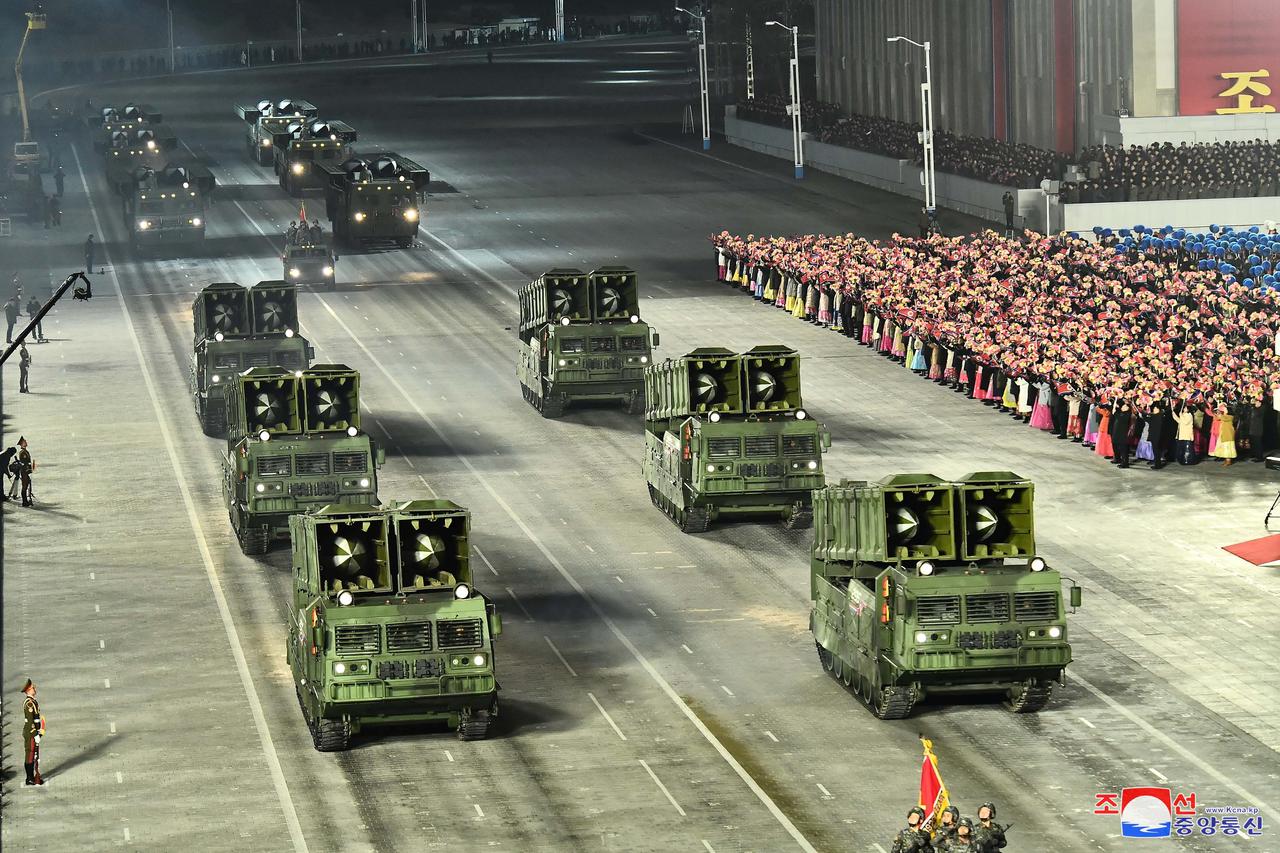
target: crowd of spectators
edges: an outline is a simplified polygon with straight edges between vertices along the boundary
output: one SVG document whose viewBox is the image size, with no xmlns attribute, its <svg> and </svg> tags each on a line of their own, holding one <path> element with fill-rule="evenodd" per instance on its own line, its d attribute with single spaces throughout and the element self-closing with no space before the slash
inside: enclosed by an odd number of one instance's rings
<svg viewBox="0 0 1280 853">
<path fill-rule="evenodd" d="M 1276 196 L 1280 180 L 1280 146 L 1260 139 L 1249 141 L 1232 141 L 1190 144 L 1156 143 L 1146 146 L 1093 146 L 1082 150 L 1076 161 L 1081 166 L 1085 180 L 1063 188 L 1068 202 L 1112 201 L 1138 201 L 1235 197 Z"/>
<path fill-rule="evenodd" d="M 778 95 L 757 95 L 754 99 L 741 101 L 738 105 L 737 116 L 743 120 L 780 127 L 791 127 L 791 117 L 788 112 L 791 101 L 790 96 Z M 802 126 L 806 131 L 824 128 L 839 120 L 840 112 L 838 106 L 809 99 L 801 100 L 801 114 Z"/>
<path fill-rule="evenodd" d="M 1267 286 L 1247 287 L 1232 264 L 1225 270 L 1197 235 L 1137 228 L 1125 235 L 1100 233 L 1092 243 L 1074 235 L 1009 239 L 990 231 L 969 237 L 895 237 L 883 243 L 852 235 L 744 238 L 722 233 L 714 237 L 719 278 L 739 285 L 758 299 L 871 346 L 920 373 L 1041 428 L 1088 445 L 1127 468 L 1131 448 L 1158 468 L 1170 455 L 1186 463 L 1206 453 L 1230 462 L 1246 445 L 1257 460 L 1274 437 L 1273 393 L 1280 384 L 1280 359 L 1274 346 L 1280 322 L 1280 293 Z M 1280 253 L 1280 235 L 1221 231 L 1223 241 L 1263 261 L 1262 248 Z"/>
</svg>

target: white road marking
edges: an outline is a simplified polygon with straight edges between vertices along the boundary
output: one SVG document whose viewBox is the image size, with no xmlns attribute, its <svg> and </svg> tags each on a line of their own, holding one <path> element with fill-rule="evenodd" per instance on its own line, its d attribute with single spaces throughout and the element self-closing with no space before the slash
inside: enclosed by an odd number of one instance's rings
<svg viewBox="0 0 1280 853">
<path fill-rule="evenodd" d="M 433 498 L 437 498 L 438 496 L 430 485 L 423 476 L 419 474 L 418 477 L 424 486 L 426 488 Z"/>
<path fill-rule="evenodd" d="M 532 529 L 515 511 L 503 496 L 438 427 L 384 363 L 371 351 L 320 294 L 313 294 L 323 307 L 424 422 L 432 429 L 464 468 L 468 471 L 563 579 L 588 605 L 596 616 L 641 666 L 671 703 L 678 709 L 729 766 L 805 853 L 818 853 L 813 846 L 768 794 L 680 696 L 670 684 Z M 425 232 L 433 241 L 488 280 L 501 287 L 503 283 L 472 263 L 450 246 L 429 232 Z"/>
<path fill-rule="evenodd" d="M 873 842 L 872 847 L 879 853 L 888 853 L 880 844 Z"/>
<path fill-rule="evenodd" d="M 1167 777 L 1155 768 L 1149 767 L 1148 769 L 1159 781 L 1164 782 L 1169 782 L 1168 777 Z"/>
<path fill-rule="evenodd" d="M 830 792 L 822 783 L 817 783 L 817 787 L 821 792 L 825 798 L 833 798 Z"/>
<path fill-rule="evenodd" d="M 726 686 L 722 684 L 720 686 L 723 691 L 728 695 L 732 697 L 736 695 Z"/>
<path fill-rule="evenodd" d="M 654 551 L 653 553 L 656 555 L 669 555 L 674 552 L 668 550 L 666 551 Z"/>
<path fill-rule="evenodd" d="M 1068 672 L 1067 677 L 1080 685 L 1111 708 L 1124 716 L 1144 730 L 1148 735 L 1156 739 L 1239 796 L 1241 800 L 1257 806 L 1268 813 L 1275 820 L 1280 820 L 1280 810 L 1237 783 L 1231 777 L 1214 767 L 1160 729 L 1156 727 L 1086 680 L 1073 672 Z"/>
<path fill-rule="evenodd" d="M 557 658 L 566 668 L 572 677 L 577 678 L 578 675 L 571 665 L 567 661 L 552 641 L 549 636 L 544 635 L 544 639 L 547 643 Z"/>
<path fill-rule="evenodd" d="M 536 621 L 516 595 L 511 587 L 505 587 L 505 590 L 516 604 L 529 622 L 534 622 Z"/>
<path fill-rule="evenodd" d="M 127 843 L 131 841 L 131 836 L 130 831 L 128 827 L 123 827 L 123 833 L 124 839 Z"/>
<path fill-rule="evenodd" d="M 647 612 L 652 616 L 656 618 L 657 616 L 656 612 L 651 608 L 646 607 Z"/>
<path fill-rule="evenodd" d="M 95 580 L 96 578 L 95 573 L 90 571 L 89 575 L 89 579 L 91 580 Z"/>
<path fill-rule="evenodd" d="M 1079 721 L 1087 726 L 1092 729 L 1098 728 L 1091 722 L 1085 718 L 1081 717 L 1078 717 Z"/>
<path fill-rule="evenodd" d="M 116 734 L 116 723 L 113 721 L 109 723 L 109 733 L 113 735 Z"/>
<path fill-rule="evenodd" d="M 595 553 L 595 551 L 593 547 L 588 544 L 584 543 L 584 547 L 591 553 Z"/>
<path fill-rule="evenodd" d="M 701 840 L 705 850 L 709 853 L 715 853 L 715 851 L 711 844 L 705 839 Z"/>
<path fill-rule="evenodd" d="M 100 639 L 99 644 L 100 651 L 105 649 L 105 641 Z"/>
<path fill-rule="evenodd" d="M 484 812 L 479 804 L 473 804 L 473 808 L 475 809 L 478 818 L 484 818 Z"/>
<path fill-rule="evenodd" d="M 445 750 L 444 753 L 446 757 L 449 762 L 454 762 L 454 758 L 449 750 Z"/>
<path fill-rule="evenodd" d="M 625 583 L 623 579 L 618 575 L 613 576 L 617 582 L 621 584 Z"/>
<path fill-rule="evenodd" d="M 686 816 L 685 812 L 656 774 L 650 767 L 645 760 L 639 758 L 639 762 L 652 779 L 676 810 L 682 817 Z"/>
<path fill-rule="evenodd" d="M 691 655 L 693 654 L 693 652 L 687 645 L 683 644 L 681 644 L 681 648 L 687 653 Z"/>
<path fill-rule="evenodd" d="M 675 568 L 688 569 L 696 568 L 696 564 L 687 564 L 685 565 L 680 565 Z"/>
<path fill-rule="evenodd" d="M 597 709 L 608 723 L 621 740 L 626 741 L 627 737 L 620 729 L 612 718 L 605 710 L 592 692 L 587 692 L 588 696 Z"/>
<path fill-rule="evenodd" d="M 104 688 L 106 689 L 110 689 L 110 682 L 109 678 L 104 678 Z"/>
<path fill-rule="evenodd" d="M 489 560 L 478 547 L 473 545 L 472 549 L 491 572 L 495 576 L 499 575 L 498 571 L 493 566 Z"/>
<path fill-rule="evenodd" d="M 115 775 L 117 780 L 117 784 L 123 784 L 122 772 L 116 771 Z"/>
<path fill-rule="evenodd" d="M 144 353 L 114 265 L 108 267 L 119 297 L 118 303 L 126 324 L 171 466 L 175 474 L 186 511 L 233 657 L 251 712 L 273 783 L 289 832 L 294 850 L 304 853 L 309 849 L 299 821 L 248 665 L 240 638 L 232 617 L 200 518 L 197 513 L 191 488 L 180 465 L 177 448 L 158 394 L 150 363 Z M 76 145 L 72 144 L 71 149 L 97 232 L 106 235 L 88 187 Z M 237 201 L 232 203 L 253 222 Z M 109 257 L 107 246 L 102 245 L 103 257 Z"/>
<path fill-rule="evenodd" d="M 769 729 L 764 731 L 765 736 L 774 742 L 778 744 L 779 740 Z"/>
<path fill-rule="evenodd" d="M 416 469 L 416 467 L 412 460 L 402 451 L 397 451 L 406 464 L 412 469 Z"/>
</svg>

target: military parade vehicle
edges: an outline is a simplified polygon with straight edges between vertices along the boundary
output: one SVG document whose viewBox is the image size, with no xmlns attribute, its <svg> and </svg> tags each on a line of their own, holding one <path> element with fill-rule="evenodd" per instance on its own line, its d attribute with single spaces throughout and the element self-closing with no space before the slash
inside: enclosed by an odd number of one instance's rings
<svg viewBox="0 0 1280 853">
<path fill-rule="evenodd" d="M 787 346 L 761 345 L 741 354 L 712 346 L 645 368 L 646 426 L 643 468 L 652 502 L 687 533 L 705 532 L 713 520 L 723 517 L 779 517 L 789 529 L 809 525 L 813 490 L 824 487 L 821 453 L 830 447 L 830 434 L 802 408 L 799 355 Z"/>
<path fill-rule="evenodd" d="M 1037 555 L 1033 520 L 1033 484 L 1010 472 L 981 472 L 948 483 L 931 475 L 895 475 L 874 483 L 846 480 L 817 491 L 814 497 L 814 536 L 811 554 L 811 626 L 822 666 L 866 703 L 882 719 L 905 718 L 924 697 L 954 693 L 988 692 L 1003 695 L 1014 712 L 1034 712 L 1043 707 L 1072 657 L 1062 598 L 1062 576 Z M 1069 591 L 1070 607 L 1079 607 L 1082 590 L 1073 583 Z"/>
<path fill-rule="evenodd" d="M 147 105 L 128 103 L 121 107 L 104 106 L 98 114 L 87 117 L 86 122 L 92 132 L 94 148 L 98 153 L 103 154 L 117 143 L 117 134 L 124 134 L 127 139 L 134 131 L 145 128 L 159 126 L 163 120 L 163 115 Z"/>
<path fill-rule="evenodd" d="M 229 398 L 236 374 L 253 367 L 274 367 L 295 371 L 307 368 L 314 357 L 314 348 L 297 331 L 297 301 L 296 286 L 287 282 L 267 280 L 247 289 L 236 283 L 227 282 L 208 285 L 195 297 L 192 307 L 194 336 L 189 378 L 197 415 L 206 434 L 225 439 L 230 418 Z"/>
<path fill-rule="evenodd" d="M 273 136 L 274 168 L 281 187 L 291 195 L 299 195 L 308 190 L 325 190 L 327 186 L 327 168 L 346 161 L 353 153 L 352 145 L 357 137 L 356 131 L 344 122 L 314 119 L 291 121 Z"/>
<path fill-rule="evenodd" d="M 325 177 L 326 212 L 336 242 L 354 245 L 378 242 L 393 242 L 404 249 L 411 246 L 418 232 L 424 195 L 429 183 L 429 172 L 414 161 L 393 152 L 379 152 L 351 158 L 339 163 L 322 162 L 318 164 Z"/>
<path fill-rule="evenodd" d="M 336 266 L 339 256 L 334 253 L 327 240 L 314 241 L 309 237 L 300 237 L 292 242 L 287 241 L 282 254 L 283 274 L 287 280 L 297 284 L 306 284 L 318 288 L 331 287 L 335 284 Z"/>
<path fill-rule="evenodd" d="M 316 364 L 305 370 L 290 370 L 280 367 L 255 367 L 234 375 L 228 398 L 232 416 L 223 468 L 223 492 L 231 523 L 245 554 L 264 554 L 274 539 L 288 535 L 290 515 L 333 503 L 373 506 L 377 503 L 376 468 L 382 464 L 386 452 L 360 429 L 359 373 L 343 364 Z"/>
<path fill-rule="evenodd" d="M 318 112 L 317 108 L 306 101 L 295 99 L 286 99 L 275 102 L 263 100 L 251 105 L 236 104 L 236 113 L 247 124 L 246 143 L 249 156 L 259 165 L 271 165 L 274 160 L 274 145 L 277 134 L 287 131 L 289 125 L 314 119 Z"/>
<path fill-rule="evenodd" d="M 131 242 L 135 249 L 162 243 L 168 244 L 204 240 L 206 225 L 206 204 L 216 184 L 212 173 L 200 164 L 193 163 L 188 165 L 171 165 L 157 171 L 146 167 L 139 167 L 129 173 L 114 172 L 112 176 L 122 182 L 114 188 L 121 195 L 124 223 L 130 234 Z"/>
<path fill-rule="evenodd" d="M 603 267 L 588 274 L 576 269 L 553 269 L 519 290 L 520 312 L 519 334 L 521 343 L 517 373 L 525 399 L 547 418 L 559 417 L 567 404 L 575 401 L 620 400 L 632 415 L 644 412 L 644 371 L 660 338 L 640 317 L 637 273 L 624 267 Z"/>
<path fill-rule="evenodd" d="M 351 735 L 370 725 L 444 722 L 464 740 L 484 739 L 498 711 L 493 641 L 501 632 L 501 622 L 493 604 L 473 588 L 469 556 L 469 512 L 448 500 L 418 500 L 378 508 L 336 503 L 290 517 L 294 594 L 286 651 L 302 711 L 318 751 L 347 749 Z"/>
</svg>

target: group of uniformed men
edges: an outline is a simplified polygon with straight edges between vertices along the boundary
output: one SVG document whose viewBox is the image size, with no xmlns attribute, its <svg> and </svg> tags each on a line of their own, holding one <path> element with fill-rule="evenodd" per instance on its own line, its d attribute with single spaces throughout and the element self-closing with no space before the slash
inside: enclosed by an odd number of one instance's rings
<svg viewBox="0 0 1280 853">
<path fill-rule="evenodd" d="M 312 220 L 309 225 L 305 219 L 300 223 L 292 220 L 286 233 L 286 245 L 323 245 L 323 231 L 317 220 Z"/>
<path fill-rule="evenodd" d="M 895 839 L 891 853 L 960 853 L 997 853 L 1007 845 L 1005 834 L 1008 827 L 995 823 L 996 811 L 994 804 L 988 802 L 980 806 L 976 825 L 970 818 L 960 816 L 958 808 L 951 806 L 942 812 L 937 828 L 932 834 L 924 827 L 926 816 L 924 809 L 918 806 L 911 809 L 907 817 L 907 827 L 901 830 Z"/>
</svg>

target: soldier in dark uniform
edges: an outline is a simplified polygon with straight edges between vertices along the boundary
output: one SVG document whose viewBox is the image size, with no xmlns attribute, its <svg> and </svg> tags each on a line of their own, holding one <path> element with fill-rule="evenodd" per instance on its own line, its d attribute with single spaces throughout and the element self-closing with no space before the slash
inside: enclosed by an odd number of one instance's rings
<svg viewBox="0 0 1280 853">
<path fill-rule="evenodd" d="M 918 806 L 910 810 L 907 817 L 908 826 L 900 831 L 894 841 L 891 853 L 934 853 L 929 833 L 921 828 L 926 812 Z"/>
<path fill-rule="evenodd" d="M 933 838 L 933 845 L 937 851 L 946 851 L 946 845 L 954 838 L 960 820 L 960 814 L 958 808 L 954 806 L 948 806 L 941 814 L 938 825 Z"/>
<path fill-rule="evenodd" d="M 35 465 L 27 446 L 26 437 L 20 437 L 16 457 L 18 472 L 21 484 L 21 496 L 22 506 L 26 507 L 34 504 L 31 475 L 34 470 Z"/>
<path fill-rule="evenodd" d="M 286 245 L 293 245 L 297 242 L 298 232 L 298 227 L 296 221 L 291 221 L 286 233 Z"/>
<path fill-rule="evenodd" d="M 39 769 L 39 745 L 45 730 L 45 724 L 36 699 L 36 687 L 29 678 L 22 691 L 25 697 L 23 706 L 24 714 L 23 732 L 26 779 L 25 785 L 44 785 Z"/>
<path fill-rule="evenodd" d="M 979 822 L 974 831 L 975 843 L 976 848 L 983 853 L 996 853 L 1007 845 L 1005 834 L 1007 828 L 995 822 L 996 810 L 993 803 L 988 802 L 981 805 L 977 813 Z"/>
<path fill-rule="evenodd" d="M 1015 228 L 1014 221 L 1016 206 L 1015 198 L 1011 191 L 1006 191 L 1002 197 L 1002 203 L 1005 217 L 1006 237 L 1013 237 Z"/>
<path fill-rule="evenodd" d="M 969 818 L 960 818 L 957 823 L 955 833 L 946 844 L 937 848 L 937 853 L 976 853 L 981 849 L 976 845 L 975 834 L 972 822 Z"/>
<path fill-rule="evenodd" d="M 20 345 L 19 355 L 20 383 L 19 393 L 29 393 L 29 372 L 32 361 L 30 354 L 26 347 L 25 343 Z"/>
</svg>

